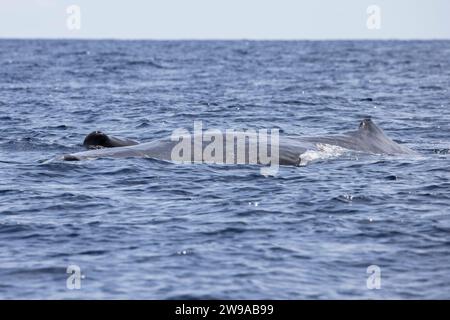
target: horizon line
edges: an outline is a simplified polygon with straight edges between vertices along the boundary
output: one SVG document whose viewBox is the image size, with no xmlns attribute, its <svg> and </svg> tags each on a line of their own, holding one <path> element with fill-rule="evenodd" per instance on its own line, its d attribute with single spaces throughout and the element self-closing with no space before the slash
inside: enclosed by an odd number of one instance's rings
<svg viewBox="0 0 450 320">
<path fill-rule="evenodd" d="M 87 41 L 162 41 L 216 41 L 268 41 L 284 41 L 288 42 L 303 41 L 450 41 L 450 38 L 407 38 L 362 38 L 299 38 L 237 38 L 140 38 L 136 37 L 136 38 L 90 37 L 9 37 L 0 36 L 0 40 L 51 40 L 56 41 L 60 40 Z"/>
</svg>

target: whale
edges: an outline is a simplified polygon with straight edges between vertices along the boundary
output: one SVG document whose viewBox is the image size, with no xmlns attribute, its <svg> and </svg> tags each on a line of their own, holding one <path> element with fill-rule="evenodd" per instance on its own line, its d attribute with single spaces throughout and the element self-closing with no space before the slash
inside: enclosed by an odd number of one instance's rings
<svg viewBox="0 0 450 320">
<path fill-rule="evenodd" d="M 361 120 L 356 130 L 342 133 L 316 137 L 290 136 L 277 136 L 275 140 L 273 132 L 263 140 L 255 131 L 225 132 L 210 130 L 194 134 L 184 133 L 174 137 L 160 138 L 149 142 L 139 143 L 134 140 L 109 136 L 99 131 L 91 132 L 84 140 L 83 145 L 91 150 L 62 155 L 62 160 L 71 161 L 91 160 L 101 158 L 131 158 L 135 157 L 148 158 L 179 162 L 199 162 L 257 164 L 265 165 L 276 159 L 278 165 L 285 165 L 298 166 L 302 164 L 302 159 L 312 151 L 320 151 L 325 145 L 344 150 L 373 154 L 398 155 L 413 155 L 417 153 L 405 145 L 396 142 L 387 136 L 381 128 L 377 126 L 371 118 Z M 240 139 L 244 141 L 240 146 L 236 143 L 230 144 L 224 143 L 211 147 L 213 143 L 228 141 L 235 141 Z M 243 151 L 244 156 L 238 161 L 239 150 Z M 180 142 L 184 140 L 184 150 L 180 150 Z M 212 162 L 210 156 L 207 160 L 205 154 L 213 155 Z M 263 156 L 261 150 L 267 151 Z M 200 141 L 196 146 L 196 141 Z M 180 154 L 185 156 L 180 158 Z"/>
<path fill-rule="evenodd" d="M 83 141 L 83 145 L 88 149 L 99 149 L 103 148 L 122 147 L 135 145 L 140 142 L 126 138 L 120 138 L 106 135 L 100 131 L 94 131 L 87 135 Z"/>
</svg>

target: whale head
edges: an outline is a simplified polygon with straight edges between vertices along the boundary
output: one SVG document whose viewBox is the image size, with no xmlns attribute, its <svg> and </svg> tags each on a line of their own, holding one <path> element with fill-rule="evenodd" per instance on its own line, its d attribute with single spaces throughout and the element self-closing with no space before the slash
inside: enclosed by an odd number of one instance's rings
<svg viewBox="0 0 450 320">
<path fill-rule="evenodd" d="M 83 142 L 83 145 L 88 149 L 97 149 L 107 147 L 111 147 L 108 136 L 100 131 L 94 131 L 87 135 Z"/>
<path fill-rule="evenodd" d="M 112 148 L 117 147 L 121 147 L 130 146 L 138 144 L 138 142 L 130 139 L 125 139 L 112 136 L 109 136 L 104 133 L 100 131 L 94 131 L 87 135 L 84 140 L 83 145 L 88 149 Z"/>
</svg>

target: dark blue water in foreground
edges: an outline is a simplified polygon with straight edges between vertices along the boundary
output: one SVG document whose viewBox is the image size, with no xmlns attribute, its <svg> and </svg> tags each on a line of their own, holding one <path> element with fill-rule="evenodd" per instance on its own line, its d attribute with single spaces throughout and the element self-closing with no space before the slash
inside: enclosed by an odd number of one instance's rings
<svg viewBox="0 0 450 320">
<path fill-rule="evenodd" d="M 290 298 L 450 298 L 450 153 L 450 42 L 242 42 L 24 41 L 0 41 L 0 298 Z M 44 161 L 62 154 L 82 150 L 81 143 L 85 135 L 94 129 L 143 141 L 170 135 L 175 128 L 192 128 L 194 120 L 203 120 L 207 128 L 279 128 L 283 134 L 321 135 L 355 129 L 360 119 L 369 114 L 388 135 L 423 154 L 413 158 L 364 155 L 323 160 L 300 167 L 282 167 L 275 178 L 260 175 L 258 166 L 180 165 L 149 159 L 106 159 L 82 162 Z M 72 264 L 79 265 L 84 276 L 80 290 L 66 289 L 66 267 Z M 368 265 L 378 265 L 381 270 L 381 290 L 369 290 L 366 285 Z"/>
</svg>

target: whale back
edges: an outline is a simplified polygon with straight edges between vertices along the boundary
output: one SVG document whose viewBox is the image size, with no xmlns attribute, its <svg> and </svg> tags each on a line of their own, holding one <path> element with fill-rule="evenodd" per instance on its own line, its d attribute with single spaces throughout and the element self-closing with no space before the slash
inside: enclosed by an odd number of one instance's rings
<svg viewBox="0 0 450 320">
<path fill-rule="evenodd" d="M 302 154 L 309 150 L 313 151 L 318 149 L 318 144 L 323 144 L 341 147 L 346 149 L 369 153 L 394 155 L 397 154 L 416 154 L 413 150 L 392 140 L 370 119 L 365 119 L 361 121 L 357 130 L 337 135 L 321 137 L 301 138 L 303 137 L 280 137 L 280 141 L 272 146 L 279 149 L 279 164 L 286 165 L 298 165 Z M 65 160 L 74 160 L 91 159 L 103 157 L 113 157 L 117 158 L 128 157 L 149 157 L 164 160 L 172 160 L 172 151 L 178 142 L 167 138 L 140 144 L 131 143 L 122 147 L 93 150 L 66 155 L 62 158 Z M 245 148 L 246 158 L 250 158 L 249 140 L 245 140 Z M 203 141 L 202 152 L 212 139 L 207 139 Z M 223 158 L 230 150 L 223 145 Z M 250 133 L 238 133 L 247 137 Z M 231 149 L 236 151 L 237 146 L 233 145 Z M 223 141 L 227 140 L 226 134 L 224 134 Z M 192 136 L 191 144 L 196 136 Z M 192 153 L 192 160 L 194 160 L 194 153 Z"/>
<path fill-rule="evenodd" d="M 415 154 L 414 151 L 403 145 L 398 144 L 387 136 L 382 129 L 375 124 L 369 117 L 360 122 L 358 129 L 354 131 L 347 132 L 341 135 L 323 137 L 321 138 L 313 138 L 309 141 L 313 141 L 317 143 L 325 143 L 339 146 L 347 149 L 371 153 L 378 154 L 386 154 L 390 155 L 399 154 Z"/>
</svg>

